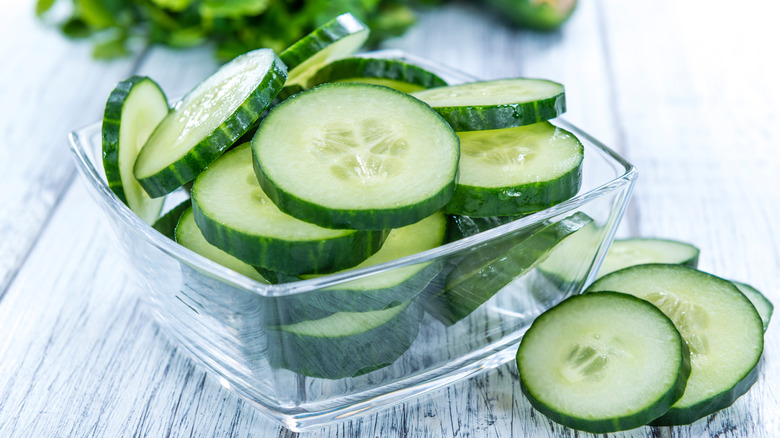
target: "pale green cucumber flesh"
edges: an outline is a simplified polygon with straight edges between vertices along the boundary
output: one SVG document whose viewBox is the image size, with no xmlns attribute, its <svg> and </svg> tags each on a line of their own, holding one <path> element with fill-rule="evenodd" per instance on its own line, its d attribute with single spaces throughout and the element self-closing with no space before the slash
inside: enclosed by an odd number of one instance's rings
<svg viewBox="0 0 780 438">
<path fill-rule="evenodd" d="M 556 82 L 538 79 L 516 78 L 462 84 L 448 87 L 440 87 L 413 93 L 412 95 L 432 106 L 457 132 L 509 128 L 537 123 L 557 117 L 565 112 L 565 96 L 563 86 Z"/>
<path fill-rule="evenodd" d="M 600 278 L 610 273 L 630 266 L 651 263 L 680 264 L 692 268 L 696 268 L 698 263 L 699 249 L 690 244 L 674 240 L 653 238 L 631 238 L 629 239 L 618 239 L 614 240 L 607 253 L 596 278 Z"/>
<path fill-rule="evenodd" d="M 593 261 L 604 237 L 605 229 L 593 221 L 559 244 L 538 266 L 539 271 L 560 290 L 571 290 L 580 291 L 587 278 L 587 271 L 591 269 Z"/>
<path fill-rule="evenodd" d="M 447 86 L 446 82 L 437 75 L 418 66 L 394 59 L 387 59 L 355 57 L 337 60 L 321 68 L 309 81 L 309 85 L 312 86 L 328 82 L 359 82 L 387 86 L 406 93 L 419 91 L 430 88 Z"/>
<path fill-rule="evenodd" d="M 759 291 L 753 287 L 747 284 L 735 281 L 732 281 L 743 294 L 749 299 L 756 309 L 762 321 L 765 333 L 766 331 L 773 312 L 773 304 Z"/>
<path fill-rule="evenodd" d="M 417 334 L 422 316 L 421 308 L 415 303 L 408 302 L 385 309 L 369 312 L 342 312 L 333 314 L 320 319 L 276 327 L 269 331 L 269 361 L 273 367 L 284 368 L 303 375 L 327 379 L 337 379 L 361 375 L 390 365 L 410 347 Z"/>
<path fill-rule="evenodd" d="M 151 224 L 156 220 L 164 200 L 151 198 L 136 180 L 133 174 L 133 166 L 140 150 L 155 128 L 168 113 L 169 109 L 167 99 L 157 84 L 147 77 L 133 76 L 118 84 L 109 96 L 105 109 L 102 127 L 102 147 L 103 163 L 109 188 L 138 216 L 146 223 Z"/>
<path fill-rule="evenodd" d="M 296 219 L 280 211 L 268 198 L 258 184 L 252 168 L 252 154 L 249 144 L 244 144 L 226 153 L 199 175 L 193 187 L 192 196 L 195 219 L 205 238 L 212 244 L 248 264 L 295 275 L 307 273 L 326 273 L 355 266 L 377 251 L 387 235 L 387 231 L 361 231 L 328 229 Z"/>
<path fill-rule="evenodd" d="M 690 370 L 690 357 L 684 342 L 670 319 L 649 303 L 627 294 L 606 292 L 600 294 L 580 295 L 569 298 L 539 316 L 525 334 L 517 353 L 517 363 L 522 390 L 534 407 L 554 421 L 569 427 L 594 433 L 607 433 L 639 427 L 662 415 L 683 393 Z"/>
<path fill-rule="evenodd" d="M 324 24 L 307 35 L 282 52 L 279 56 L 289 70 L 287 85 L 300 85 L 306 87 L 309 78 L 323 66 L 333 61 L 350 55 L 359 49 L 365 42 L 368 37 L 369 31 L 368 27 L 353 15 L 349 13 L 345 13 Z"/>
<path fill-rule="evenodd" d="M 580 189 L 584 148 L 582 143 L 572 134 L 547 122 L 525 126 L 494 130 L 459 132 L 461 151 L 458 184 L 452 199 L 444 208 L 446 213 L 480 217 L 487 217 L 526 214 L 542 210 L 573 197 Z"/>
<path fill-rule="evenodd" d="M 426 302 L 427 311 L 445 324 L 453 324 L 468 316 L 516 278 L 527 273 L 545 258 L 549 252 L 568 237 L 592 222 L 592 219 L 583 213 L 579 212 L 539 229 L 524 230 L 487 242 L 484 246 L 474 248 L 471 252 L 455 262 L 456 264 L 448 274 L 444 289 Z"/>
<path fill-rule="evenodd" d="M 181 216 L 175 231 L 175 238 L 177 243 L 210 260 L 254 280 L 264 284 L 269 284 L 263 277 L 250 266 L 211 244 L 204 238 L 194 219 L 192 209 L 188 208 Z"/>
<path fill-rule="evenodd" d="M 371 230 L 397 228 L 414 223 L 438 211 L 451 197 L 454 189 L 459 152 L 457 136 L 441 118 L 426 105 L 403 93 L 384 87 L 362 84 L 324 84 L 289 98 L 273 109 L 264 120 L 252 141 L 257 179 L 267 195 L 284 213 L 327 228 Z"/>
<path fill-rule="evenodd" d="M 645 264 L 625 268 L 602 277 L 588 288 L 586 292 L 615 291 L 629 293 L 652 303 L 661 309 L 673 321 L 685 340 L 690 350 L 692 370 L 684 395 L 668 412 L 654 421 L 654 425 L 670 425 L 687 424 L 729 406 L 753 384 L 757 377 L 757 366 L 763 350 L 763 324 L 755 308 L 745 296 L 730 282 L 703 272 L 679 265 L 667 264 Z"/>
<path fill-rule="evenodd" d="M 151 196 L 158 197 L 169 193 L 195 177 L 255 124 L 282 87 L 286 76 L 286 68 L 270 49 L 259 49 L 240 56 L 222 67 L 188 93 L 158 125 L 139 154 L 134 169 L 134 175 Z"/>
</svg>

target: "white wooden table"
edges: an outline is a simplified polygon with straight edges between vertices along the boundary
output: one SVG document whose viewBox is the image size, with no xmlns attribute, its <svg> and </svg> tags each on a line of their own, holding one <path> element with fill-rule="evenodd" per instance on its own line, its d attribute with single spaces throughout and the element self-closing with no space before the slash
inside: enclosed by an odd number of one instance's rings
<svg viewBox="0 0 780 438">
<path fill-rule="evenodd" d="M 156 48 L 130 58 L 110 63 L 92 62 L 87 44 L 68 42 L 32 18 L 32 1 L 4 2 L 0 24 L 0 437 L 170 436 L 291 436 L 210 378 L 160 333 L 127 286 L 127 274 L 95 206 L 76 177 L 65 143 L 66 132 L 99 119 L 108 93 L 117 81 L 134 73 L 152 75 L 170 95 L 180 95 L 216 68 L 208 49 L 178 52 Z M 776 22 L 778 7 L 771 0 L 737 2 L 697 0 L 641 2 L 584 0 L 564 31 L 544 36 L 510 29 L 475 5 L 455 4 L 427 13 L 404 37 L 385 43 L 485 78 L 528 76 L 554 79 L 567 85 L 568 119 L 625 155 L 641 173 L 621 235 L 663 236 L 692 242 L 702 248 L 700 268 L 754 285 L 780 306 L 780 235 L 780 86 L 777 80 L 780 30 Z M 575 436 L 576 432 L 554 424 L 533 410 L 520 392 L 512 363 L 362 419 L 311 432 L 309 436 L 505 436 Z M 731 407 L 683 428 L 641 428 L 616 435 L 627 437 L 780 437 L 780 323 L 775 319 L 766 334 L 763 363 L 757 384 Z"/>
</svg>

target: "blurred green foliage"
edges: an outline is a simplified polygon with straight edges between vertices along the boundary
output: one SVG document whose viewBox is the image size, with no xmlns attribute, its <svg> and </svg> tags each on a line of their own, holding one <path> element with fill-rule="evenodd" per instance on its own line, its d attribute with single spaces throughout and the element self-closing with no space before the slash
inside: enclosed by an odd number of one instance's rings
<svg viewBox="0 0 780 438">
<path fill-rule="evenodd" d="M 110 59 L 128 54 L 128 42 L 137 38 L 148 43 L 179 47 L 189 47 L 211 42 L 215 45 L 218 59 L 227 60 L 252 49 L 263 47 L 272 48 L 278 53 L 323 23 L 344 12 L 351 12 L 371 27 L 370 46 L 388 37 L 399 35 L 415 21 L 414 6 L 437 4 L 440 0 L 59 0 L 72 3 L 71 17 L 59 24 L 62 33 L 71 38 L 95 38 L 93 57 L 100 59 Z M 53 7 L 57 0 L 37 0 L 36 15 L 42 16 Z"/>
</svg>

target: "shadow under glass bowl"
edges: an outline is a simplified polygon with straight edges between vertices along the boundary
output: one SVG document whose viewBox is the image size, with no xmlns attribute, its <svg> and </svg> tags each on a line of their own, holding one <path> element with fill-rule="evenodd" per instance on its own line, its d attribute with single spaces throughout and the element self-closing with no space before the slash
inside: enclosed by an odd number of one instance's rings
<svg viewBox="0 0 780 438">
<path fill-rule="evenodd" d="M 215 263 L 173 242 L 136 217 L 109 189 L 102 170 L 100 123 L 70 133 L 70 146 L 88 190 L 101 209 L 130 266 L 136 271 L 137 292 L 166 333 L 223 385 L 284 426 L 299 431 L 353 418 L 438 388 L 512 360 L 521 337 L 537 315 L 569 296 L 579 292 L 593 279 L 627 205 L 638 172 L 630 163 L 583 131 L 558 118 L 553 123 L 577 135 L 585 146 L 582 188 L 575 197 L 560 204 L 466 238 L 398 260 L 313 279 L 274 285 L 262 284 Z M 462 73 L 397 51 L 380 51 L 365 56 L 400 58 L 435 72 L 452 84 L 476 80 Z M 560 244 L 550 243 L 550 229 L 576 231 Z M 166 209 L 187 196 L 182 190 L 167 196 Z M 366 285 L 385 284 L 376 290 Z"/>
</svg>

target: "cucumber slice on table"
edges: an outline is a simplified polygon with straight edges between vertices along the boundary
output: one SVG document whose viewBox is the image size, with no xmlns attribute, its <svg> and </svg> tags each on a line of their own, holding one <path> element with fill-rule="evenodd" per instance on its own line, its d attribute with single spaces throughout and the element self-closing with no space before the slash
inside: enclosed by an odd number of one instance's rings
<svg viewBox="0 0 780 438">
<path fill-rule="evenodd" d="M 154 197 L 162 196 L 176 189 L 194 178 L 238 139 L 255 123 L 281 89 L 286 77 L 286 68 L 270 49 L 259 49 L 237 57 L 193 89 L 160 123 L 139 153 L 134 170 L 135 177 L 149 194 Z"/>
<path fill-rule="evenodd" d="M 533 407 L 560 424 L 593 433 L 605 433 L 631 429 L 644 425 L 663 414 L 682 396 L 690 370 L 690 355 L 683 340 L 671 320 L 651 304 L 627 294 L 605 292 L 600 294 L 572 296 L 539 316 L 524 335 L 516 357 L 522 391 L 527 396 Z"/>
<path fill-rule="evenodd" d="M 175 231 L 175 238 L 176 242 L 198 254 L 245 276 L 253 279 L 261 283 L 267 284 L 269 282 L 264 278 L 251 266 L 241 261 L 208 242 L 202 234 L 195 221 L 193 212 L 191 206 L 182 213 Z"/>
<path fill-rule="evenodd" d="M 451 197 L 455 187 L 459 152 L 457 136 L 443 120 L 426 105 L 406 94 L 381 86 L 342 83 L 338 84 L 324 84 L 291 97 L 273 109 L 264 120 L 252 141 L 257 179 L 268 197 L 284 212 L 302 220 L 330 228 L 373 230 L 397 228 L 414 223 L 438 211 Z"/>
<path fill-rule="evenodd" d="M 669 411 L 654 421 L 652 425 L 673 425 L 688 424 L 730 405 L 750 388 L 758 377 L 758 365 L 763 349 L 763 325 L 758 313 L 749 300 L 730 282 L 706 273 L 679 265 L 663 264 L 647 264 L 629 267 L 602 277 L 588 288 L 586 292 L 615 291 L 629 293 L 653 303 L 672 319 L 690 348 L 692 371 L 683 397 L 671 407 Z"/>
<path fill-rule="evenodd" d="M 156 220 L 163 206 L 163 200 L 150 198 L 133 176 L 133 166 L 139 152 L 153 130 L 168 113 L 169 109 L 167 99 L 158 85 L 148 77 L 132 76 L 118 84 L 109 96 L 105 109 L 102 126 L 102 152 L 104 169 L 109 187 L 117 196 L 124 203 L 146 223 L 151 224 Z"/>
<path fill-rule="evenodd" d="M 273 321 L 296 321 L 302 319 L 312 319 L 310 315 L 325 315 L 337 312 L 364 312 L 384 309 L 412 300 L 421 293 L 442 268 L 441 261 L 431 261 L 394 269 L 381 274 L 376 274 L 319 290 L 314 294 L 301 294 L 275 298 L 274 310 L 276 314 L 267 319 Z M 414 224 L 391 230 L 381 249 L 370 257 L 355 267 L 355 269 L 364 268 L 415 254 L 438 247 L 444 242 L 446 221 L 442 213 L 439 212 Z M 303 275 L 299 277 L 281 275 L 276 280 L 291 281 L 320 277 L 317 275 Z"/>
<path fill-rule="evenodd" d="M 618 239 L 614 240 L 607 253 L 596 278 L 602 277 L 612 272 L 631 266 L 650 263 L 680 264 L 692 268 L 696 268 L 698 263 L 699 249 L 692 245 L 682 242 L 673 240 L 653 238 L 632 238 L 628 239 Z"/>
<path fill-rule="evenodd" d="M 773 305 L 766 297 L 753 287 L 747 284 L 735 281 L 731 282 L 749 299 L 756 309 L 762 321 L 765 333 L 766 331 L 773 312 Z"/>
<path fill-rule="evenodd" d="M 422 315 L 421 307 L 414 303 L 407 302 L 390 308 L 368 312 L 339 312 L 324 318 L 275 327 L 269 331 L 269 360 L 272 366 L 287 369 L 303 375 L 328 379 L 337 379 L 361 375 L 390 365 L 409 348 L 417 335 Z"/>
<path fill-rule="evenodd" d="M 593 221 L 588 215 L 578 212 L 571 216 L 543 227 L 529 236 L 515 237 L 507 241 L 493 241 L 474 249 L 474 253 L 458 261 L 456 266 L 449 272 L 444 290 L 426 303 L 427 311 L 446 324 L 454 324 L 469 315 L 515 279 L 533 269 L 557 245 Z"/>
<path fill-rule="evenodd" d="M 436 87 L 440 87 L 448 85 L 441 77 L 418 66 L 394 59 L 384 59 L 356 57 L 341 59 L 333 62 L 320 69 L 309 81 L 309 85 L 312 86 L 328 82 L 356 82 L 387 86 L 403 92 L 408 93 Z"/>
<path fill-rule="evenodd" d="M 459 181 L 453 197 L 444 208 L 445 213 L 481 217 L 526 214 L 539 211 L 573 197 L 580 189 L 584 151 L 582 143 L 572 134 L 547 122 L 514 128 L 464 132 L 459 132 L 461 151 Z"/>
<path fill-rule="evenodd" d="M 361 231 L 328 229 L 296 219 L 280 211 L 268 198 L 258 184 L 252 168 L 252 153 L 248 143 L 237 147 L 226 153 L 199 175 L 193 187 L 192 196 L 195 220 L 206 239 L 212 244 L 248 264 L 290 274 L 317 273 L 326 273 L 355 266 L 377 251 L 387 235 L 387 231 Z"/>
<path fill-rule="evenodd" d="M 469 83 L 446 87 L 442 87 L 411 93 L 417 98 L 431 105 L 452 127 L 456 131 L 471 131 L 508 128 L 537 123 L 557 117 L 565 112 L 565 98 L 563 85 L 552 81 L 539 79 L 517 78 Z"/>
<path fill-rule="evenodd" d="M 282 52 L 279 56 L 289 70 L 289 74 L 286 86 L 296 84 L 306 87 L 309 77 L 323 66 L 334 60 L 350 55 L 359 49 L 365 42 L 369 34 L 369 28 L 352 14 L 345 13 L 331 20 L 304 37 Z"/>
</svg>

